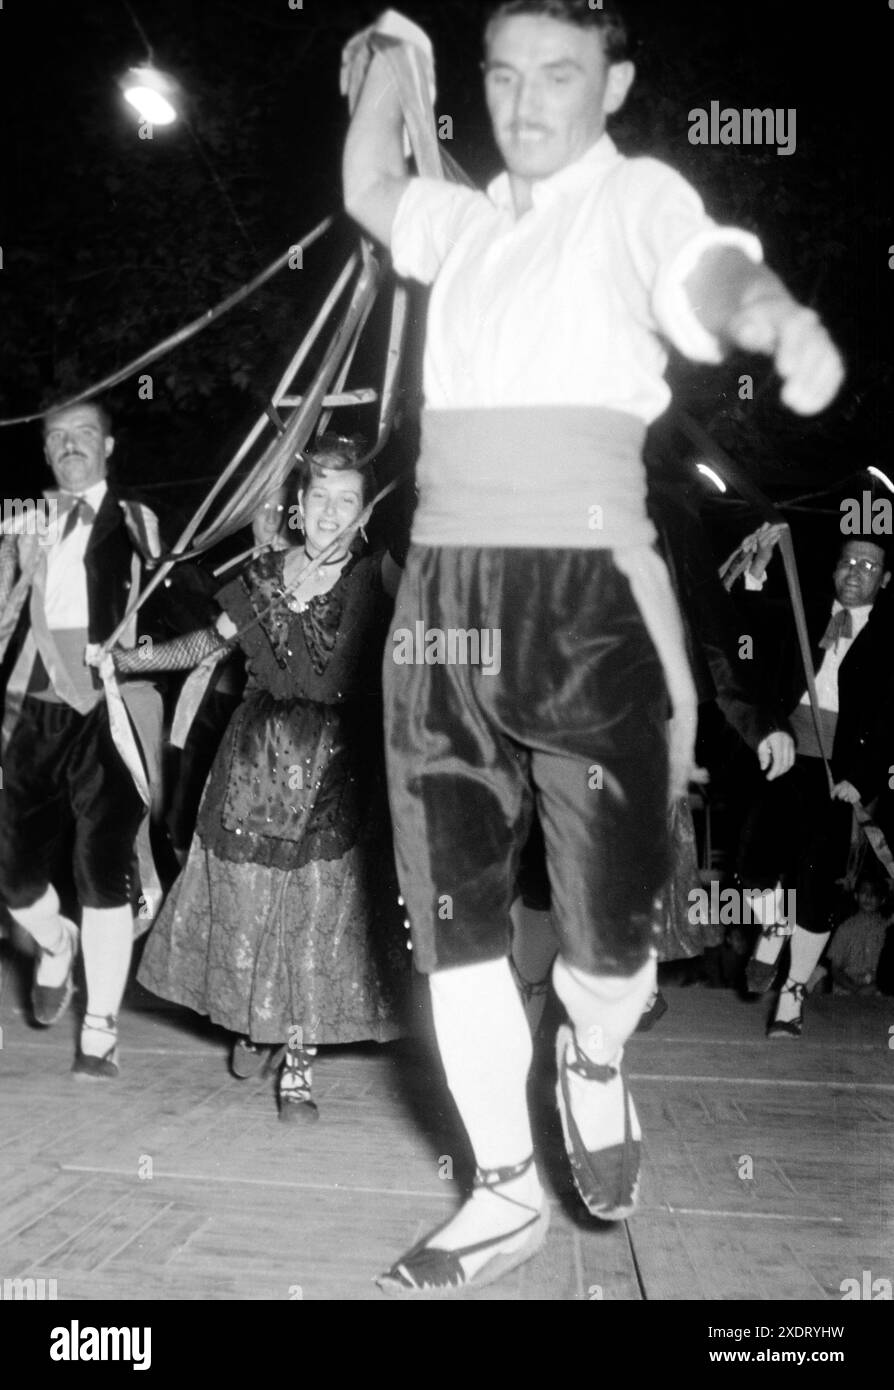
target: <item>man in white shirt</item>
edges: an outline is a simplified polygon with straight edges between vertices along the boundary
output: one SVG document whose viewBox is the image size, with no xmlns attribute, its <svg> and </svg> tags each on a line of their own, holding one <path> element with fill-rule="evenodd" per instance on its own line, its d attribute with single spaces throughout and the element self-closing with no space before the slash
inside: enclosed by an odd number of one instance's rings
<svg viewBox="0 0 894 1390">
<path fill-rule="evenodd" d="M 611 0 L 597 8 L 579 0 L 525 0 L 496 7 L 485 31 L 485 95 L 506 171 L 484 193 L 406 175 L 400 106 L 385 58 L 366 32 L 346 48 L 346 90 L 361 90 L 344 153 L 345 206 L 368 232 L 390 247 L 397 273 L 432 284 L 425 355 L 419 502 L 394 627 L 434 635 L 421 663 L 385 662 L 386 727 L 396 850 L 417 965 L 429 974 L 440 1055 L 479 1166 L 472 1196 L 451 1221 L 404 1256 L 378 1283 L 389 1296 L 443 1296 L 490 1282 L 535 1253 L 545 1238 L 549 1210 L 535 1169 L 525 1089 L 532 1044 L 508 964 L 511 898 L 535 797 L 543 826 L 560 951 L 552 977 L 572 1024 L 559 1030 L 557 1097 L 573 1174 L 588 1211 L 604 1219 L 624 1218 L 636 1204 L 641 1135 L 620 1060 L 656 977 L 649 914 L 666 869 L 667 796 L 685 789 L 691 768 L 696 704 L 671 587 L 646 514 L 642 444 L 647 426 L 668 404 L 665 338 L 695 360 L 720 361 L 729 342 L 770 353 L 783 379 L 783 401 L 807 414 L 828 405 L 842 378 L 840 359 L 815 315 L 797 304 L 763 266 L 756 237 L 712 223 L 692 187 L 655 159 L 623 159 L 604 129 L 634 80 L 624 24 Z M 438 636 L 471 629 L 501 652 L 500 671 L 444 660 Z M 391 14 L 384 28 L 426 49 L 425 35 Z"/>
<path fill-rule="evenodd" d="M 875 537 L 845 541 L 833 571 L 834 601 L 808 605 L 808 627 L 812 640 L 820 733 L 812 717 L 800 653 L 794 641 L 790 613 L 786 610 L 784 631 L 772 637 L 776 686 L 781 699 L 792 711 L 789 719 L 797 744 L 796 767 L 776 784 L 762 788 L 744 831 L 739 871 L 745 886 L 766 889 L 780 883 L 795 894 L 797 921 L 765 924 L 746 974 L 751 992 L 762 993 L 772 985 L 784 936 L 791 934 L 791 963 L 767 1034 L 772 1038 L 800 1037 L 806 986 L 828 941 L 835 907 L 835 884 L 846 871 L 854 804 L 869 805 L 887 783 L 894 752 L 894 629 L 891 604 L 884 592 L 891 578 L 884 545 Z M 749 540 L 755 555 L 745 575 L 746 590 L 763 589 L 768 564 L 779 537 L 779 528 L 766 526 Z M 824 760 L 830 765 L 833 784 L 830 798 Z"/>
<path fill-rule="evenodd" d="M 154 514 L 137 504 L 118 501 L 105 476 L 114 443 L 103 406 L 87 403 L 53 412 L 44 421 L 44 451 L 59 490 L 49 498 L 56 511 L 56 524 L 41 538 L 29 526 L 4 536 L 0 548 L 0 650 L 17 630 L 24 640 L 8 684 L 0 813 L 0 892 L 13 918 L 39 947 L 31 1002 L 36 1022 L 49 1027 L 63 1015 L 71 999 L 79 929 L 62 915 L 53 879 L 59 849 L 73 833 L 72 876 L 83 913 L 80 931 L 88 998 L 73 1070 L 78 1076 L 109 1078 L 117 1075 L 117 1016 L 127 977 L 133 937 L 132 880 L 135 841 L 145 806 L 113 740 L 101 685 L 85 662 L 86 644 L 104 641 L 122 619 L 145 558 L 159 550 Z"/>
</svg>

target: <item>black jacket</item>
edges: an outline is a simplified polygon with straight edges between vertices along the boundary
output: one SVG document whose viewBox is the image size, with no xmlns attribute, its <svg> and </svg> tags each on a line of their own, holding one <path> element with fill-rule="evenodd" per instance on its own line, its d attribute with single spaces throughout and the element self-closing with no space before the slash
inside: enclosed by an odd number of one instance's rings
<svg viewBox="0 0 894 1390">
<path fill-rule="evenodd" d="M 847 780 L 857 788 L 865 805 L 874 799 L 887 783 L 894 760 L 894 601 L 888 591 L 880 591 L 864 629 L 852 643 L 838 670 L 839 711 L 830 769 L 836 782 Z M 761 638 L 761 665 L 767 680 L 788 715 L 796 708 L 807 688 L 790 601 L 766 599 L 762 593 L 744 595 L 744 604 L 758 606 L 762 611 Z M 831 615 L 834 594 L 827 592 L 804 601 L 814 672 L 818 672 L 826 652 L 820 645 Z"/>
</svg>

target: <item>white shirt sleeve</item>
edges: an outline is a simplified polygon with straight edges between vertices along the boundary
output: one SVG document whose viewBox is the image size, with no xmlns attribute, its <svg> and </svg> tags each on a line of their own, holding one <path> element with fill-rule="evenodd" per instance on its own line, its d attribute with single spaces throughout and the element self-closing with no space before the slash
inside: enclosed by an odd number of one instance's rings
<svg viewBox="0 0 894 1390">
<path fill-rule="evenodd" d="M 451 248 L 458 238 L 465 223 L 478 212 L 491 208 L 486 194 L 435 178 L 412 178 L 398 205 L 392 229 L 391 250 L 395 270 L 398 275 L 415 279 L 427 285 L 433 281 Z"/>
<path fill-rule="evenodd" d="M 641 276 L 651 293 L 652 310 L 660 330 L 685 356 L 698 361 L 720 363 L 723 355 L 717 339 L 702 324 L 692 309 L 685 284 L 704 252 L 716 246 L 737 246 L 755 263 L 760 263 L 764 256 L 759 239 L 743 230 L 718 226 L 706 213 L 701 198 L 692 186 L 673 169 L 651 158 L 630 159 L 627 166 L 629 185 L 625 199 L 629 248 Z"/>
</svg>

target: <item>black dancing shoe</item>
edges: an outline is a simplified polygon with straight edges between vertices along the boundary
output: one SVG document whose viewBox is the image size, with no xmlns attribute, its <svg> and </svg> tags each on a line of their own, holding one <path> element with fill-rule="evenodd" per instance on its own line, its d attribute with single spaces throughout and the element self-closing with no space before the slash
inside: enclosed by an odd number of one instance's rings
<svg viewBox="0 0 894 1390">
<path fill-rule="evenodd" d="M 591 1215 L 605 1221 L 624 1220 L 633 1213 L 637 1204 L 641 1161 L 641 1141 L 634 1139 L 632 1124 L 635 1112 L 626 1081 L 619 1066 L 596 1064 L 582 1052 L 571 1027 L 564 1024 L 557 1032 L 557 1101 L 572 1174 L 580 1196 Z M 573 1113 L 568 1078 L 569 1071 L 595 1084 L 605 1085 L 619 1076 L 621 1083 L 619 1098 L 624 1107 L 624 1137 L 621 1143 L 595 1150 L 586 1149 Z M 573 1052 L 572 1061 L 566 1060 L 569 1042 Z"/>
<path fill-rule="evenodd" d="M 658 988 L 649 1008 L 644 1011 L 637 1024 L 635 1032 L 648 1032 L 664 1015 L 669 1007 L 666 998 Z"/>
<path fill-rule="evenodd" d="M 72 1071 L 77 1079 L 116 1079 L 119 1075 L 119 1068 L 117 1062 L 117 1019 L 113 1016 L 102 1016 L 86 1014 L 84 1026 L 91 1031 L 105 1033 L 112 1041 L 103 1055 L 85 1054 L 79 1044 Z M 88 1023 L 87 1019 L 94 1020 Z"/>
<path fill-rule="evenodd" d="M 548 1230 L 550 1213 L 548 1203 L 536 1209 L 499 1191 L 499 1187 L 522 1176 L 534 1162 L 533 1154 L 525 1161 L 509 1167 L 476 1171 L 474 1188 L 485 1187 L 495 1195 L 528 1213 L 530 1217 L 514 1229 L 451 1251 L 428 1243 L 438 1234 L 437 1230 L 410 1250 L 389 1270 L 374 1281 L 386 1296 L 401 1299 L 447 1299 L 490 1284 L 503 1277 L 535 1255 L 543 1245 Z M 467 1275 L 462 1263 L 463 1257 L 493 1249 L 493 1255 L 473 1274 Z M 515 1244 L 523 1234 L 526 1238 L 519 1244 Z"/>
<path fill-rule="evenodd" d="M 806 989 L 804 984 L 798 983 L 786 984 L 780 994 L 789 993 L 793 995 L 798 1006 L 798 1012 L 791 1020 L 785 1021 L 774 1019 L 769 1025 L 767 1031 L 768 1039 L 793 1037 L 797 1038 L 801 1036 L 803 1024 L 804 1002 L 806 995 Z"/>
<path fill-rule="evenodd" d="M 745 983 L 747 992 L 756 995 L 762 995 L 770 989 L 776 976 L 778 968 L 778 960 L 773 962 L 765 962 L 752 957 L 747 962 L 745 974 Z"/>
<path fill-rule="evenodd" d="M 59 986 L 49 986 L 38 983 L 37 972 L 42 957 L 51 953 L 40 951 L 31 994 L 32 1009 L 35 1022 L 44 1027 L 52 1026 L 59 1020 L 68 1008 L 74 993 L 73 977 L 78 945 L 78 932 L 74 924 L 63 921 L 70 958 L 66 976 Z"/>
<path fill-rule="evenodd" d="M 245 1080 L 261 1077 L 274 1069 L 282 1057 L 282 1049 L 268 1044 L 255 1044 L 247 1037 L 238 1037 L 231 1050 L 230 1065 L 232 1074 L 238 1079 Z"/>
</svg>

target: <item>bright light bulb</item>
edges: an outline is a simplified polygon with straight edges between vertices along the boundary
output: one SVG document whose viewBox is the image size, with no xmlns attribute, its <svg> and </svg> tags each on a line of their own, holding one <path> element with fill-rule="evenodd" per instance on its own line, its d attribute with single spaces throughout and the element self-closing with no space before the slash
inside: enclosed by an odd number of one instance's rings
<svg viewBox="0 0 894 1390">
<path fill-rule="evenodd" d="M 875 466 L 869 466 L 867 470 L 870 474 L 878 479 L 894 494 L 894 484 L 887 475 Z"/>
<path fill-rule="evenodd" d="M 150 66 L 131 68 L 119 82 L 125 99 L 143 120 L 153 125 L 167 126 L 177 120 L 178 112 L 175 102 L 179 87 L 169 76 Z"/>
<path fill-rule="evenodd" d="M 710 480 L 721 493 L 727 493 L 727 487 L 725 483 L 717 473 L 707 465 L 700 462 L 697 466 L 697 471 Z"/>
</svg>

